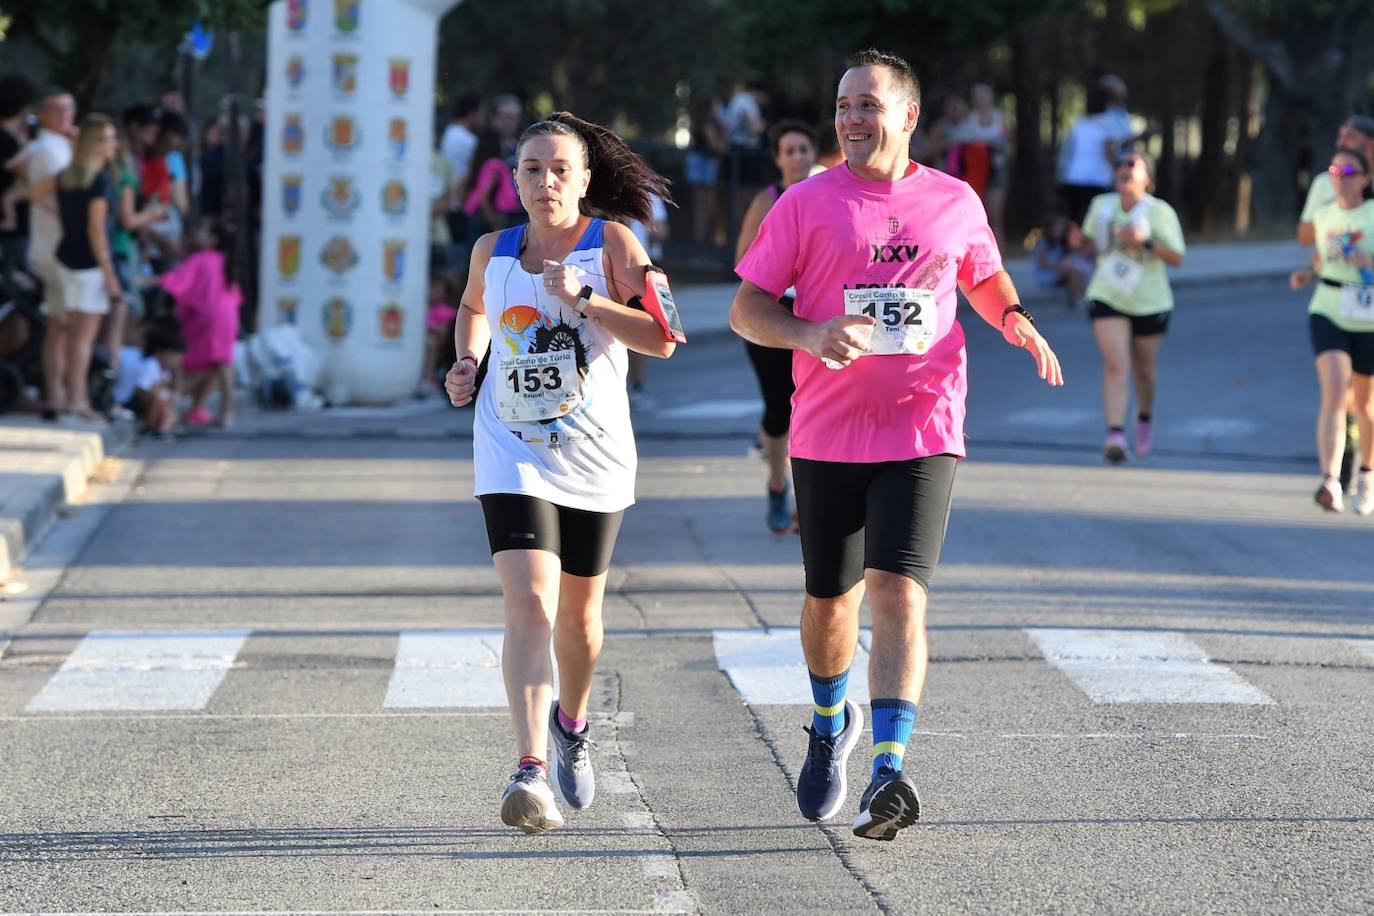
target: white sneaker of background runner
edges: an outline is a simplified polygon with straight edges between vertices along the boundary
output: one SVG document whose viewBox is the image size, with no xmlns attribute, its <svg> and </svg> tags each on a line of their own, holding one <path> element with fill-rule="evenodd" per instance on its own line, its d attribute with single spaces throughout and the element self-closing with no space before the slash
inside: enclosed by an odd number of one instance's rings
<svg viewBox="0 0 1374 916">
<path fill-rule="evenodd" d="M 1374 473 L 1368 472 L 1362 472 L 1358 474 L 1358 479 L 1354 501 L 1354 508 L 1358 515 L 1365 516 L 1374 514 Z"/>
</svg>

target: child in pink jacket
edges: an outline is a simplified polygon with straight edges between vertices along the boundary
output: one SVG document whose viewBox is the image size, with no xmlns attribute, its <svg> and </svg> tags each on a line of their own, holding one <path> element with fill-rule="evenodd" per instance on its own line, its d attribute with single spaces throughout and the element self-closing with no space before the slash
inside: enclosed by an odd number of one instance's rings
<svg viewBox="0 0 1374 916">
<path fill-rule="evenodd" d="M 232 260 L 226 252 L 232 252 L 232 240 L 226 230 L 214 220 L 205 219 L 199 225 L 192 241 L 196 250 L 176 267 L 159 277 L 159 284 L 174 299 L 176 316 L 181 326 L 186 345 L 182 364 L 193 401 L 183 420 L 190 425 L 227 427 L 232 421 L 234 381 L 233 374 L 233 353 L 239 325 L 239 311 L 242 300 L 240 289 L 234 281 Z M 212 417 L 205 406 L 212 388 L 219 389 L 218 415 Z"/>
</svg>

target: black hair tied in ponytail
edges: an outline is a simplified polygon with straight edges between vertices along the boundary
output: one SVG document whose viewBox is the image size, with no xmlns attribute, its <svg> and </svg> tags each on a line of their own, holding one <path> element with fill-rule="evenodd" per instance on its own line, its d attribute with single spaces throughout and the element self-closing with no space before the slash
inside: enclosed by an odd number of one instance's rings
<svg viewBox="0 0 1374 916">
<path fill-rule="evenodd" d="M 661 198 L 665 204 L 673 204 L 669 188 L 670 181 L 656 172 L 618 136 L 606 127 L 583 120 L 568 112 L 555 112 L 545 119 L 529 126 L 519 138 L 519 146 L 537 135 L 559 135 L 576 137 L 582 147 L 591 177 L 586 197 L 581 203 L 581 211 L 587 215 L 615 219 L 634 219 L 647 223 L 653 220 L 653 196 Z"/>
</svg>

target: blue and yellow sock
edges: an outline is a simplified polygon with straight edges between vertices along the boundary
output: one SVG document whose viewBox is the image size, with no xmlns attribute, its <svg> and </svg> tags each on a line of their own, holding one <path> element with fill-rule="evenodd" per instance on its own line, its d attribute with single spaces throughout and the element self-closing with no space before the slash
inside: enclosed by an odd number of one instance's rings
<svg viewBox="0 0 1374 916">
<path fill-rule="evenodd" d="M 910 739 L 916 719 L 917 709 L 916 704 L 897 698 L 881 698 L 871 700 L 871 712 L 874 747 L 874 759 L 871 773 L 875 778 L 879 768 L 884 766 L 900 772 L 906 746 Z"/>
<path fill-rule="evenodd" d="M 813 673 L 809 673 L 814 702 L 812 729 L 819 735 L 832 736 L 842 731 L 845 725 L 845 698 L 847 689 L 848 671 L 831 677 L 819 677 Z"/>
</svg>

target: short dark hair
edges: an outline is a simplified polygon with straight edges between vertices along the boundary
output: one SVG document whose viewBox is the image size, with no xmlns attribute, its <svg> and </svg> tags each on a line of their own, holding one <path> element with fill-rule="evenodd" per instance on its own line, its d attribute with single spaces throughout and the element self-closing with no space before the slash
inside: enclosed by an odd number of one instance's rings
<svg viewBox="0 0 1374 916">
<path fill-rule="evenodd" d="M 12 73 L 0 77 L 0 118 L 7 119 L 13 117 L 32 105 L 38 95 L 37 87 L 22 74 Z"/>
<path fill-rule="evenodd" d="M 770 145 L 775 156 L 780 152 L 780 146 L 783 136 L 789 133 L 799 133 L 805 136 L 810 142 L 814 149 L 817 145 L 817 138 L 816 133 L 811 126 L 802 121 L 795 119 L 785 119 L 774 124 L 769 130 Z"/>
<path fill-rule="evenodd" d="M 159 135 L 189 136 L 189 126 L 184 116 L 172 111 L 162 111 L 158 119 Z"/>
<path fill-rule="evenodd" d="M 458 97 L 453 105 L 451 117 L 454 119 L 460 119 L 468 116 L 477 111 L 481 106 L 481 98 L 478 94 L 472 93 L 468 93 Z"/>
<path fill-rule="evenodd" d="M 1352 114 L 1343 124 L 1357 131 L 1368 139 L 1374 140 L 1374 118 L 1360 114 Z"/>
<path fill-rule="evenodd" d="M 150 104 L 138 103 L 124 109 L 121 115 L 121 122 L 127 127 L 144 127 L 157 123 L 157 112 Z"/>
<path fill-rule="evenodd" d="M 892 73 L 895 86 L 920 107 L 921 101 L 921 92 L 919 80 L 909 63 L 899 56 L 872 48 L 868 48 L 851 55 L 845 61 L 846 70 L 862 67 L 880 66 L 885 67 Z"/>
</svg>

